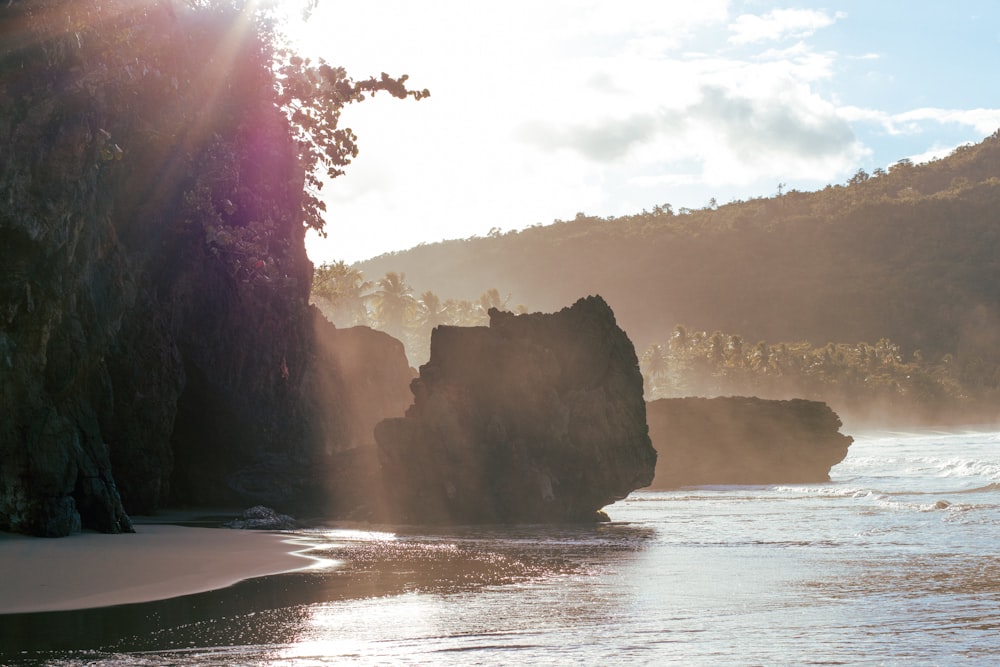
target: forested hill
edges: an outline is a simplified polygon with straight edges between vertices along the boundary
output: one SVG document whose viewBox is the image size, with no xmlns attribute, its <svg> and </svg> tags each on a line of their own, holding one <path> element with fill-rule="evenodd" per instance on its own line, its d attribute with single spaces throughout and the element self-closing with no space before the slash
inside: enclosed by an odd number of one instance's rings
<svg viewBox="0 0 1000 667">
<path fill-rule="evenodd" d="M 490 287 L 531 310 L 559 309 L 583 295 L 599 293 L 607 300 L 638 349 L 666 338 L 677 323 L 699 330 L 737 332 L 746 340 L 834 342 L 876 341 L 888 337 L 908 356 L 919 350 L 927 360 L 945 355 L 997 357 L 1000 349 L 1000 131 L 979 144 L 960 147 L 947 158 L 920 165 L 903 161 L 870 175 L 860 170 L 848 183 L 810 193 L 791 191 L 776 196 L 675 213 L 668 204 L 627 217 L 608 219 L 577 214 L 576 219 L 519 231 L 427 245 L 369 260 L 356 266 L 371 281 L 390 271 L 403 273 L 416 294 L 429 290 L 442 298 L 473 299 Z"/>
</svg>

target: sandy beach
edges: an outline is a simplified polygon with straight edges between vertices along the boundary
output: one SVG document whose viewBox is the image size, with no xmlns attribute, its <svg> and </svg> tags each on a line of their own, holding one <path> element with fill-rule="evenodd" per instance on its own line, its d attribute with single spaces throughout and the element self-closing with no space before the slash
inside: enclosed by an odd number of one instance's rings
<svg viewBox="0 0 1000 667">
<path fill-rule="evenodd" d="M 222 588 L 250 578 L 316 567 L 323 563 L 307 555 L 310 546 L 277 533 L 139 523 L 134 534 L 109 535 L 87 532 L 62 538 L 37 538 L 0 533 L 0 614 L 79 609 L 157 600 Z"/>
</svg>

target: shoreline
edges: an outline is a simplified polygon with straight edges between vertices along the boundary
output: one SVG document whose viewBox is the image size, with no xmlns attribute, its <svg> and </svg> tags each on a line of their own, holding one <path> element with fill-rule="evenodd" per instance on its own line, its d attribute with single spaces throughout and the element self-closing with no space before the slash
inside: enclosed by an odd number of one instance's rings
<svg viewBox="0 0 1000 667">
<path fill-rule="evenodd" d="M 307 555 L 312 546 L 299 538 L 275 532 L 182 526 L 154 520 L 135 523 L 135 533 L 111 535 L 85 532 L 60 538 L 40 538 L 0 532 L 0 615 L 86 609 L 160 600 L 225 588 L 244 580 L 271 575 L 332 566 L 332 561 Z"/>
</svg>

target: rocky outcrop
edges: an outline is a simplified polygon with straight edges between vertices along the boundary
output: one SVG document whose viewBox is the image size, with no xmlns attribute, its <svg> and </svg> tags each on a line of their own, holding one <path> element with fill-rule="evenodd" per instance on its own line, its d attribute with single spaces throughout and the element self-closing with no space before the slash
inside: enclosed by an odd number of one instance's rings
<svg viewBox="0 0 1000 667">
<path fill-rule="evenodd" d="M 247 509 L 237 518 L 224 523 L 223 527 L 241 530 L 266 530 L 270 531 L 285 530 L 293 530 L 299 527 L 299 523 L 291 516 L 279 513 L 268 507 L 259 505 Z"/>
<path fill-rule="evenodd" d="M 536 522 L 595 520 L 601 508 L 650 483 L 657 458 L 648 438 L 641 376 L 632 343 L 616 323 L 612 309 L 599 297 L 591 296 L 555 314 L 515 315 L 491 309 L 489 327 L 437 327 L 432 334 L 430 359 L 410 386 L 415 400 L 404 417 L 381 421 L 376 430 L 388 515 L 395 520 L 415 523 Z"/>
<path fill-rule="evenodd" d="M 737 485 L 828 482 L 830 469 L 845 458 L 853 438 L 840 433 L 841 420 L 826 403 L 799 399 L 783 401 L 738 397 L 658 399 L 647 404 L 647 417 L 650 436 L 658 454 L 656 474 L 651 488 L 660 489 L 704 485 Z"/>
<path fill-rule="evenodd" d="M 58 73 L 24 68 L 31 57 L 46 58 L 41 49 L 29 49 L 27 53 L 5 53 L 0 68 L 5 72 L 0 89 L 0 250 L 0 406 L 0 528 L 45 535 L 61 535 L 84 526 L 111 532 L 132 530 L 110 468 L 110 448 L 102 425 L 126 397 L 127 380 L 114 392 L 111 376 L 128 372 L 115 362 L 115 354 L 132 346 L 120 338 L 123 331 L 143 324 L 126 322 L 127 311 L 147 313 L 150 295 L 137 287 L 134 267 L 118 241 L 112 218 L 113 205 L 103 195 L 97 129 L 100 119 L 93 113 L 68 112 L 58 104 L 53 88 L 61 83 Z M 167 399 L 154 411 L 169 410 L 180 391 L 182 371 L 169 350 L 153 373 Z M 151 452 L 161 445 L 167 434 L 150 423 L 140 425 Z M 157 332 L 155 320 L 144 324 Z"/>
<path fill-rule="evenodd" d="M 337 330 L 316 309 L 310 308 L 305 319 L 281 319 L 287 329 L 283 354 L 265 355 L 270 335 L 258 340 L 237 340 L 249 332 L 236 324 L 212 333 L 217 341 L 212 359 L 229 361 L 241 370 L 230 380 L 217 368 L 188 362 L 186 386 L 179 400 L 172 441 L 175 462 L 171 482 L 171 501 L 187 505 L 222 506 L 266 505 L 300 515 L 339 514 L 364 500 L 360 493 L 352 490 L 355 471 L 344 468 L 354 460 L 356 450 L 374 451 L 374 426 L 382 419 L 403 414 L 410 401 L 408 385 L 412 375 L 400 342 L 384 333 L 364 327 Z M 227 336 L 237 336 L 225 350 Z M 255 317 L 260 313 L 250 310 L 244 317 Z"/>
<path fill-rule="evenodd" d="M 241 13 L 178 11 L 176 16 L 141 4 L 73 1 L 51 11 L 31 12 L 39 3 L 23 2 L 1 9 L 0 24 L 32 39 L 0 41 L 0 515 L 0 530 L 57 536 L 85 527 L 111 533 L 132 530 L 128 513 L 149 513 L 166 504 L 269 505 L 281 510 L 339 511 L 346 500 L 337 485 L 344 457 L 358 448 L 374 452 L 374 423 L 405 411 L 411 374 L 399 341 L 368 329 L 336 330 L 307 303 L 313 267 L 304 250 L 303 197 L 305 174 L 288 121 L 271 98 L 270 63 L 253 27 L 232 24 L 245 19 Z M 225 69 L 208 66 L 223 41 L 228 51 Z"/>
</svg>

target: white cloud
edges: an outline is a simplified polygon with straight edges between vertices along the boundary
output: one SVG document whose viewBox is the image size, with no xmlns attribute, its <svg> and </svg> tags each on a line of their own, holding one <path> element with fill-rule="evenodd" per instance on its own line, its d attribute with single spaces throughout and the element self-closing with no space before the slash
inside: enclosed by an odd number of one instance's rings
<svg viewBox="0 0 1000 667">
<path fill-rule="evenodd" d="M 829 52 L 815 52 L 805 43 L 800 41 L 791 47 L 783 49 L 770 49 L 755 57 L 754 61 L 760 63 L 773 63 L 781 70 L 780 75 L 800 81 L 814 81 L 829 78 L 833 75 L 837 58 L 837 54 Z"/>
<path fill-rule="evenodd" d="M 810 95 L 808 91 L 791 89 L 784 95 L 765 98 L 745 97 L 720 88 L 705 87 L 702 103 L 690 110 L 689 115 L 725 134 L 734 151 L 750 158 L 755 155 L 788 154 L 824 156 L 840 152 L 854 140 L 850 126 L 836 114 L 832 106 Z"/>
<path fill-rule="evenodd" d="M 944 124 L 948 123 L 968 126 L 973 128 L 979 133 L 985 135 L 990 134 L 1000 128 L 1000 109 L 987 109 L 981 108 L 965 110 L 957 109 L 921 108 L 892 116 L 892 122 L 897 123 L 915 125 L 928 121 Z"/>
<path fill-rule="evenodd" d="M 909 156 L 908 159 L 914 164 L 920 164 L 947 157 L 962 143 L 957 145 L 945 146 L 936 145 L 930 149 L 919 154 Z"/>
<path fill-rule="evenodd" d="M 786 48 L 766 51 L 750 60 L 690 53 L 672 58 L 644 59 L 625 54 L 587 63 L 589 95 L 570 89 L 563 96 L 566 108 L 555 114 L 539 108 L 535 117 L 521 124 L 517 137 L 536 151 L 575 155 L 609 168 L 629 170 L 631 183 L 663 182 L 659 173 L 639 174 L 640 169 L 664 170 L 684 161 L 686 174 L 697 173 L 712 185 L 743 184 L 762 174 L 780 175 L 793 167 L 797 174 L 828 180 L 832 173 L 850 169 L 864 153 L 849 124 L 831 101 L 821 98 L 812 84 L 831 78 L 836 56 L 812 51 L 803 41 Z"/>
<path fill-rule="evenodd" d="M 921 108 L 898 114 L 839 102 L 857 100 L 839 77 L 847 56 L 817 49 L 809 36 L 845 17 L 840 13 L 793 8 L 731 18 L 725 1 L 670 3 L 654 0 L 482 4 L 423 0 L 370 3 L 325 0 L 319 4 L 317 49 L 357 78 L 380 72 L 409 73 L 414 87 L 429 87 L 433 96 L 417 103 L 380 97 L 344 112 L 344 123 L 357 131 L 361 153 L 344 175 L 323 192 L 328 197 L 330 241 L 310 247 L 312 257 L 354 260 L 428 241 L 485 234 L 491 227 L 514 229 L 571 217 L 580 209 L 596 215 L 622 215 L 669 200 L 678 207 L 771 193 L 779 181 L 800 189 L 840 181 L 854 172 L 874 150 L 858 137 L 913 135 L 941 125 L 972 127 L 982 136 L 1000 127 L 1000 110 Z M 872 44 L 859 47 L 860 58 L 875 60 Z M 878 63 L 880 75 L 891 76 L 889 57 Z M 355 26 L 359 29 L 338 29 L 333 41 L 330 26 Z"/>
<path fill-rule="evenodd" d="M 716 187 L 743 186 L 762 178 L 805 178 L 824 182 L 855 167 L 866 153 L 851 127 L 834 106 L 811 91 L 809 87 L 784 78 L 782 87 L 776 84 L 761 89 L 705 84 L 690 103 L 674 108 L 663 107 L 582 125 L 536 125 L 525 128 L 521 136 L 541 154 L 563 155 L 568 161 L 574 154 L 638 187 L 699 182 Z"/>
<path fill-rule="evenodd" d="M 979 108 L 975 109 L 947 109 L 926 107 L 895 114 L 873 109 L 868 109 L 845 105 L 838 110 L 840 116 L 850 122 L 866 122 L 881 126 L 884 132 L 890 135 L 918 134 L 926 131 L 932 126 L 949 124 L 963 126 L 970 128 L 980 135 L 990 135 L 1000 127 L 1000 109 Z"/>
<path fill-rule="evenodd" d="M 766 41 L 774 41 L 791 38 L 799 39 L 812 35 L 815 31 L 833 24 L 837 19 L 844 18 L 847 14 L 839 13 L 832 16 L 823 11 L 804 9 L 776 9 L 761 16 L 750 14 L 739 15 L 729 26 L 730 33 L 729 42 L 736 45 L 742 45 Z"/>
</svg>

